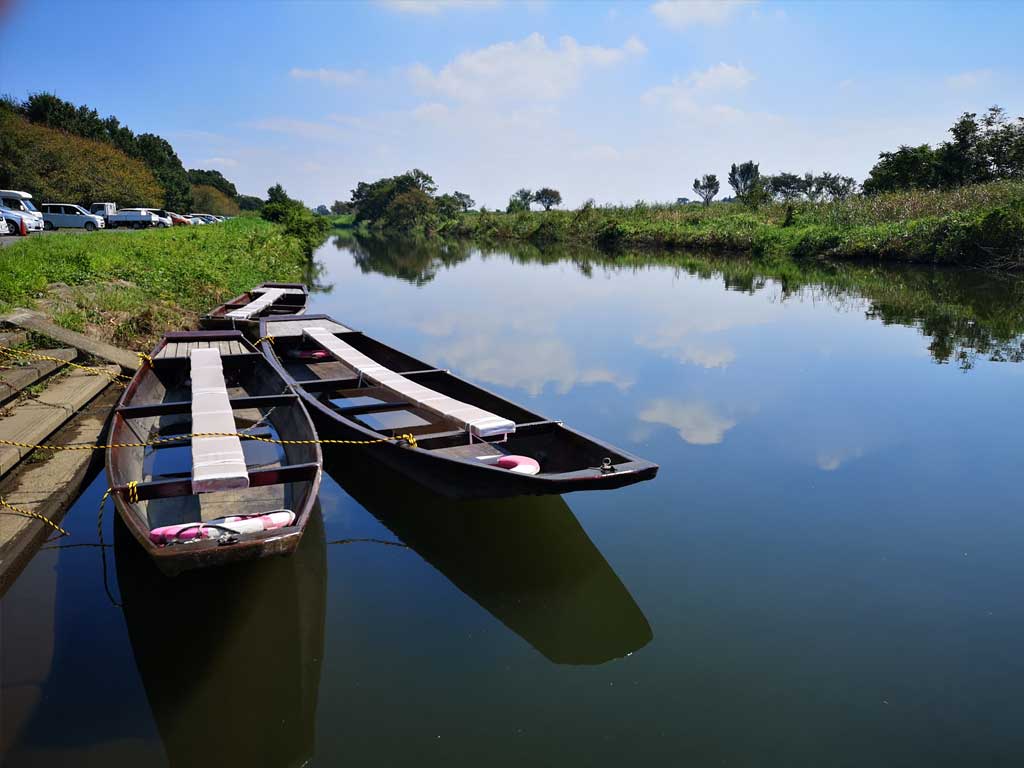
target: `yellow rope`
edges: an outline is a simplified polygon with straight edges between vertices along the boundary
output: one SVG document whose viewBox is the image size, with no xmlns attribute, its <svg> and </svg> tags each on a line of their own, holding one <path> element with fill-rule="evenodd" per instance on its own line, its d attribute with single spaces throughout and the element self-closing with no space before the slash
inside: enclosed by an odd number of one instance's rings
<svg viewBox="0 0 1024 768">
<path fill-rule="evenodd" d="M 138 494 L 138 481 L 129 481 L 127 485 L 127 492 L 129 503 L 138 503 L 139 499 Z"/>
<path fill-rule="evenodd" d="M 5 346 L 0 346 L 0 353 L 10 357 L 27 357 L 35 359 L 55 362 L 75 368 L 86 371 L 95 375 L 105 375 L 120 386 L 124 387 L 124 381 L 130 381 L 131 377 L 120 374 L 112 373 L 106 369 L 82 365 L 59 358 L 22 350 L 13 349 Z"/>
<path fill-rule="evenodd" d="M 272 346 L 275 342 L 275 338 L 271 335 L 267 335 L 256 339 L 253 343 L 254 346 L 258 346 L 262 341 L 268 341 Z"/>
<path fill-rule="evenodd" d="M 9 510 L 14 513 L 42 521 L 57 531 L 63 536 L 69 536 L 70 534 L 60 526 L 48 518 L 40 514 L 19 508 L 9 503 L 2 497 L 0 497 L 0 506 Z"/>
<path fill-rule="evenodd" d="M 154 363 L 151 356 L 143 352 L 135 352 L 136 356 L 138 357 L 140 362 L 140 366 L 148 363 L 152 367 Z"/>
<path fill-rule="evenodd" d="M 27 449 L 40 449 L 58 451 L 87 450 L 100 450 L 122 448 L 139 448 L 184 441 L 197 438 L 232 437 L 279 445 L 312 445 L 316 444 L 362 446 L 380 444 L 404 439 L 411 447 L 417 447 L 415 436 L 410 433 L 396 436 L 365 440 L 318 439 L 296 440 L 282 440 L 244 433 L 228 432 L 205 432 L 176 435 L 144 442 L 95 444 L 83 443 L 71 443 L 63 445 L 39 444 L 32 444 L 0 439 L 0 444 Z"/>
</svg>

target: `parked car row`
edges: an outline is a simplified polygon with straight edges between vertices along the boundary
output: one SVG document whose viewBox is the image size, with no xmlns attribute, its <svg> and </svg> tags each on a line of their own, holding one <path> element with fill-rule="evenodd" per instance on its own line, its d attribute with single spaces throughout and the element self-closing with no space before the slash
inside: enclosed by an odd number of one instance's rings
<svg viewBox="0 0 1024 768">
<path fill-rule="evenodd" d="M 0 234 L 27 235 L 32 232 L 65 228 L 78 228 L 90 231 L 107 228 L 113 229 L 121 227 L 136 228 L 204 225 L 226 221 L 225 217 L 199 213 L 180 214 L 162 209 L 146 208 L 130 208 L 118 209 L 113 202 L 93 203 L 88 210 L 78 204 L 62 203 L 43 203 L 38 210 L 33 203 L 31 194 L 13 190 L 0 190 Z"/>
</svg>

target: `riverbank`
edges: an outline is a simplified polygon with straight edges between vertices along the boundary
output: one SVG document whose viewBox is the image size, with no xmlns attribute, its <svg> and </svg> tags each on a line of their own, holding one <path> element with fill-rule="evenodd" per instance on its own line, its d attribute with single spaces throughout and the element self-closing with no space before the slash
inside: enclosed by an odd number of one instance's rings
<svg viewBox="0 0 1024 768">
<path fill-rule="evenodd" d="M 442 226 L 440 234 L 487 243 L 517 242 L 585 244 L 612 250 L 630 247 L 681 249 L 714 253 L 750 253 L 756 256 L 967 265 L 1009 269 L 1024 269 L 1024 183 L 1003 181 L 946 191 L 915 191 L 856 197 L 828 203 L 793 202 L 767 204 L 754 211 L 737 203 L 654 205 L 639 203 L 631 207 L 599 207 L 586 205 L 576 211 L 466 212 Z"/>
<path fill-rule="evenodd" d="M 130 233 L 96 232 L 85 236 L 72 234 L 30 237 L 0 251 L 0 312 L 20 306 L 38 309 L 60 326 L 132 349 L 148 349 L 165 331 L 194 328 L 201 313 L 266 280 L 302 281 L 308 260 L 302 239 L 286 234 L 281 227 L 254 217 L 242 217 L 217 225 L 148 230 Z"/>
</svg>

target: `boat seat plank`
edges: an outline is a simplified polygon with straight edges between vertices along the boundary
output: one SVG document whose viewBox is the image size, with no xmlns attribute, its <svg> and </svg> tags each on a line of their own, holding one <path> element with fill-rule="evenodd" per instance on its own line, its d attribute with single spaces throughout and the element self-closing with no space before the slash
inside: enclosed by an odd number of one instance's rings
<svg viewBox="0 0 1024 768">
<path fill-rule="evenodd" d="M 444 448 L 439 448 L 431 450 L 432 454 L 450 458 L 467 459 L 487 458 L 493 456 L 501 456 L 502 452 L 489 443 L 478 443 L 458 445 Z"/>
<path fill-rule="evenodd" d="M 319 465 L 315 463 L 287 465 L 274 468 L 255 470 L 249 473 L 249 487 L 253 488 L 270 485 L 300 482 L 314 480 L 319 469 Z M 135 487 L 138 499 L 141 501 L 194 495 L 189 477 L 182 479 L 170 479 L 139 482 Z M 126 498 L 128 491 L 127 486 L 119 486 L 114 490 Z M 229 493 L 238 489 L 229 489 Z"/>
<path fill-rule="evenodd" d="M 227 317 L 238 319 L 250 319 L 269 309 L 273 304 L 286 295 L 286 289 L 276 288 L 267 288 L 259 292 L 254 299 L 244 306 L 233 310 L 227 313 Z"/>
<path fill-rule="evenodd" d="M 192 482 L 193 494 L 249 487 L 249 478 L 240 439 L 235 435 L 235 424 L 219 350 L 208 348 L 192 348 L 190 355 L 192 386 L 191 412 L 193 433 L 230 432 L 232 436 L 227 436 L 192 440 Z"/>
<path fill-rule="evenodd" d="M 337 337 L 327 329 L 319 326 L 311 326 L 304 329 L 307 336 L 337 359 L 353 368 L 365 379 L 398 392 L 428 411 L 461 424 L 472 434 L 479 437 L 499 436 L 515 432 L 515 422 L 498 415 L 422 386 L 383 366 Z"/>
<path fill-rule="evenodd" d="M 129 419 L 191 413 L 191 400 L 180 400 L 178 401 L 167 401 L 160 403 L 120 407 L 119 412 L 124 418 Z M 233 411 L 248 408 L 267 408 L 292 404 L 298 396 L 290 393 L 262 396 L 249 396 L 229 398 L 229 403 Z"/>
<path fill-rule="evenodd" d="M 199 495 L 199 517 L 203 522 L 236 514 L 243 509 L 247 515 L 259 512 L 272 512 L 285 508 L 289 502 L 287 485 L 276 484 L 230 490 L 219 493 Z"/>
<path fill-rule="evenodd" d="M 267 334 L 276 338 L 293 337 L 301 337 L 305 328 L 314 323 L 319 327 L 325 328 L 332 333 L 342 333 L 351 332 L 352 329 L 334 321 L 323 319 L 312 320 L 303 318 L 291 320 L 273 320 L 267 322 Z"/>
</svg>

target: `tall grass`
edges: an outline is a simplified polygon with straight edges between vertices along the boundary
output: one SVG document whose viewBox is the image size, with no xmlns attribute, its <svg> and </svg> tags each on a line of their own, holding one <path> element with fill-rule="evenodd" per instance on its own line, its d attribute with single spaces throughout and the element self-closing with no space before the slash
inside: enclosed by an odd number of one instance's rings
<svg viewBox="0 0 1024 768">
<path fill-rule="evenodd" d="M 759 256 L 818 257 L 1024 267 L 1024 182 L 997 182 L 949 191 L 911 191 L 822 203 L 769 204 L 753 211 L 735 203 L 716 203 L 709 206 L 639 204 L 625 207 L 587 205 L 575 211 L 466 214 L 447 227 L 444 233 L 486 241 L 572 242 L 597 245 L 610 249 L 630 246 L 675 248 L 721 252 L 749 252 Z"/>
</svg>

